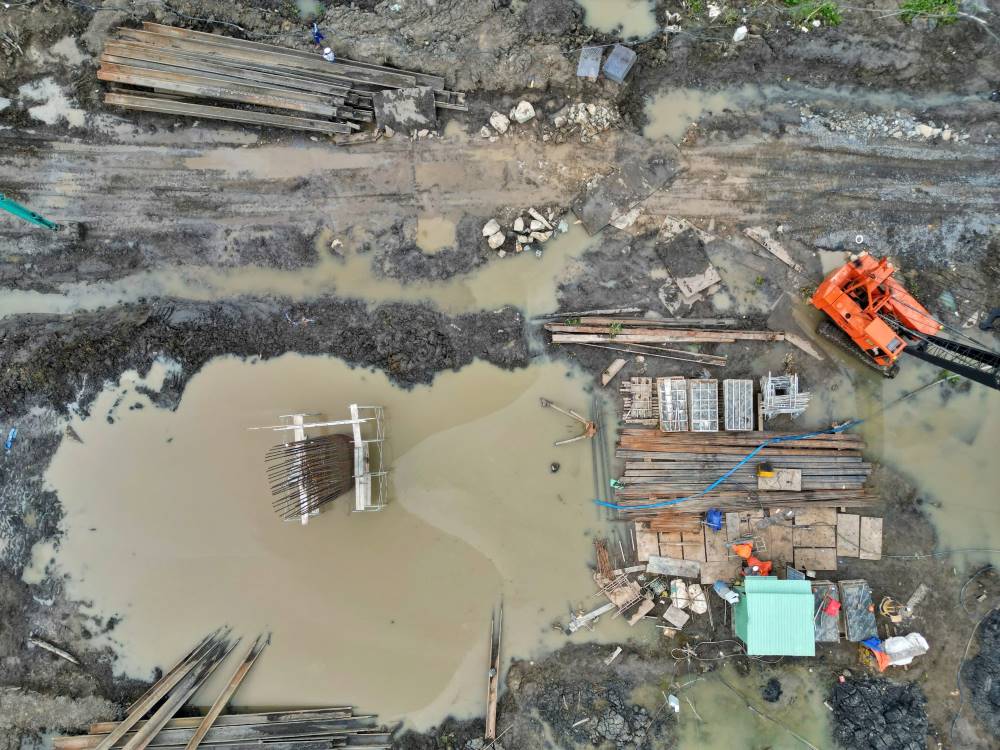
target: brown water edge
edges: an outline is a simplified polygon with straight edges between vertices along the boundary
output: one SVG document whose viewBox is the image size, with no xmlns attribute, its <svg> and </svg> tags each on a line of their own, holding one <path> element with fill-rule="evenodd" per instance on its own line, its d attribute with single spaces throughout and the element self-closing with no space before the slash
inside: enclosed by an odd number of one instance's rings
<svg viewBox="0 0 1000 750">
<path fill-rule="evenodd" d="M 855 429 L 865 438 L 869 459 L 886 464 L 910 479 L 930 502 L 925 507 L 938 533 L 940 550 L 963 549 L 1000 550 L 1000 509 L 996 501 L 1000 470 L 995 462 L 996 447 L 1000 442 L 1000 392 L 975 383 L 962 382 L 933 385 L 910 397 L 906 396 L 941 377 L 942 370 L 904 354 L 900 360 L 900 373 L 893 379 L 883 378 L 825 339 L 814 337 L 814 342 L 827 358 L 820 381 L 807 378 L 799 385 L 813 393 L 813 403 L 797 423 L 809 429 L 858 418 L 865 421 Z M 794 316 L 805 332 L 814 329 L 822 314 L 804 303 L 796 302 Z M 780 353 L 771 350 L 754 361 L 754 372 L 783 371 Z M 945 321 L 949 326 L 976 339 L 987 349 L 994 345 L 991 339 L 972 329 L 962 329 L 957 322 Z M 972 555 L 977 560 L 987 556 L 985 552 Z M 955 332 L 946 331 L 948 338 L 957 339 Z M 1000 551 L 991 555 L 1000 562 Z"/>
<path fill-rule="evenodd" d="M 482 363 L 439 375 L 433 386 L 404 391 L 390 385 L 384 374 L 353 370 L 336 359 L 288 355 L 266 362 L 249 363 L 233 358 L 214 359 L 190 380 L 176 411 L 157 409 L 127 384 L 108 388 L 93 406 L 92 417 L 71 422 L 84 443 L 64 441 L 46 476 L 66 509 L 66 534 L 56 558 L 58 570 L 69 574 L 68 592 L 103 614 L 124 616 L 113 635 L 121 644 L 124 670 L 143 677 L 222 623 L 248 635 L 270 628 L 274 640 L 237 696 L 240 705 L 309 705 L 351 703 L 390 719 L 406 716 L 418 728 L 451 714 L 470 717 L 484 711 L 486 645 L 491 607 L 504 599 L 504 657 L 532 657 L 566 642 L 551 623 L 565 620 L 571 602 L 598 605 L 588 567 L 593 534 L 605 527 L 594 505 L 590 444 L 556 448 L 551 443 L 576 432 L 576 425 L 537 404 L 542 395 L 583 412 L 590 408 L 584 379 L 551 362 L 510 373 Z M 274 423 L 278 413 L 317 411 L 339 418 L 351 401 L 386 406 L 393 463 L 391 506 L 379 514 L 349 514 L 350 496 L 306 526 L 278 521 L 265 483 L 263 453 L 276 439 L 273 433 L 247 431 L 247 427 Z M 652 638 L 617 621 L 576 636 L 616 639 L 629 635 Z M 225 675 L 220 675 L 195 698 L 207 705 Z M 49 561 L 45 550 L 39 550 L 33 576 Z"/>
</svg>

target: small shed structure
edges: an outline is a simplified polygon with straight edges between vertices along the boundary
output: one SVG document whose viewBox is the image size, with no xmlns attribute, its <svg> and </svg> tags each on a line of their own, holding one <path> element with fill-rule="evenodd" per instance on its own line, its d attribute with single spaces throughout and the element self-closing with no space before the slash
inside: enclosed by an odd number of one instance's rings
<svg viewBox="0 0 1000 750">
<path fill-rule="evenodd" d="M 749 576 L 745 578 L 744 592 L 734 610 L 734 627 L 736 635 L 745 644 L 748 655 L 815 656 L 815 635 L 813 619 L 813 596 L 810 583 L 805 580 L 783 580 L 769 576 Z"/>
</svg>

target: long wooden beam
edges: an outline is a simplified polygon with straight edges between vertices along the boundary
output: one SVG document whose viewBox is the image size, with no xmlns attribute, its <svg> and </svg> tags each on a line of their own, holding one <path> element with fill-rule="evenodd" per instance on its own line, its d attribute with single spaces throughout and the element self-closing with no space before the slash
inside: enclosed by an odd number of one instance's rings
<svg viewBox="0 0 1000 750">
<path fill-rule="evenodd" d="M 352 715 L 353 709 L 349 706 L 257 713 L 240 713 L 220 715 L 215 722 L 215 726 L 226 726 L 304 721 L 331 718 L 346 718 Z M 201 716 L 174 718 L 165 725 L 163 729 L 186 728 L 196 728 L 202 720 Z M 90 725 L 88 734 L 97 735 L 110 733 L 120 722 L 98 722 Z M 61 741 L 74 739 L 68 736 L 54 738 L 53 743 L 57 748 Z M 144 724 L 144 720 L 136 723 L 136 728 Z"/>
<path fill-rule="evenodd" d="M 259 112 L 253 112 L 228 108 L 174 101 L 137 92 L 133 94 L 117 93 L 109 93 L 105 95 L 104 103 L 132 109 L 157 113 L 220 120 L 269 127 L 276 127 L 313 132 L 332 134 L 348 134 L 354 132 L 357 126 L 342 122 L 335 122 Z"/>
</svg>

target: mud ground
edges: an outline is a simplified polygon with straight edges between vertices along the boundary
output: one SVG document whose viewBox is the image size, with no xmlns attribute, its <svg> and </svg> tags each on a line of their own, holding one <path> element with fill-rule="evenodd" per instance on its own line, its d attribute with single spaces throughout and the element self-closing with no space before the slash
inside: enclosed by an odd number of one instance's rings
<svg viewBox="0 0 1000 750">
<path fill-rule="evenodd" d="M 647 200 L 647 214 L 627 230 L 607 229 L 560 289 L 553 310 L 634 305 L 664 313 L 663 254 L 702 252 L 759 280 L 730 312 L 752 328 L 773 320 L 783 294 L 802 295 L 820 276 L 813 248 L 849 249 L 856 233 L 900 260 L 908 287 L 935 312 L 965 320 L 995 305 L 1000 266 L 998 157 L 1000 64 L 997 41 L 976 22 L 903 24 L 888 0 L 858 4 L 837 27 L 800 32 L 782 5 L 755 2 L 745 10 L 750 36 L 742 46 L 731 43 L 734 21 L 712 23 L 695 4 L 656 2 L 657 21 L 680 12 L 682 31 L 633 44 L 640 59 L 625 86 L 577 81 L 574 75 L 577 48 L 616 41 L 615 35 L 588 28 L 572 0 L 439 0 L 435 3 L 337 2 L 317 4 L 316 17 L 346 55 L 444 74 L 452 88 L 469 91 L 470 114 L 446 117 L 469 138 L 455 142 L 393 139 L 348 148 L 383 177 L 338 164 L 302 175 L 221 177 L 185 164 L 223 148 L 301 145 L 303 139 L 279 132 L 179 123 L 170 118 L 105 111 L 95 60 L 110 27 L 153 20 L 309 49 L 305 19 L 294 3 L 189 1 L 76 3 L 39 0 L 0 12 L 0 96 L 13 103 L 0 111 L 0 168 L 5 192 L 45 212 L 70 216 L 71 232 L 52 238 L 6 220 L 0 227 L 0 281 L 6 289 L 57 291 L 65 283 L 106 281 L 190 263 L 219 267 L 307 268 L 315 262 L 317 239 L 331 222 L 356 228 L 376 273 L 403 280 L 458 277 L 499 261 L 485 249 L 477 229 L 493 213 L 528 201 L 566 207 L 585 182 L 632 149 L 630 137 L 650 122 L 646 102 L 657 91 L 684 87 L 717 91 L 745 85 L 783 87 L 765 100 L 708 114 L 681 139 L 682 171 L 668 187 Z M 0 423 L 20 425 L 16 447 L 0 461 L 0 750 L 47 733 L 80 730 L 93 720 L 112 717 L 144 687 L 115 673 L 115 651 L 92 644 L 97 633 L 113 632 L 116 619 L 98 620 L 66 596 L 57 577 L 32 586 L 20 580 L 35 544 L 59 539 L 60 499 L 43 484 L 44 471 L 62 439 L 59 415 L 86 408 L 105 382 L 132 368 L 144 373 L 159 356 L 183 365 L 162 390 L 160 405 L 170 409 L 197 368 L 219 354 L 272 357 L 289 351 L 332 354 L 360 367 L 379 368 L 405 387 L 481 358 L 507 368 L 525 367 L 539 351 L 529 324 L 513 306 L 449 317 L 428 304 L 368 303 L 341 291 L 309 299 L 240 297 L 211 302 L 153 298 L 65 315 L 14 315 L 0 320 Z M 918 622 L 934 651 L 894 677 L 905 689 L 867 682 L 853 646 L 815 664 L 839 710 L 837 675 L 862 679 L 868 716 L 888 715 L 906 692 L 919 723 L 924 710 L 932 747 L 995 747 L 998 674 L 995 614 L 973 629 L 1000 595 L 1000 585 L 987 574 L 975 583 L 984 601 L 956 601 L 968 572 L 947 558 L 895 559 L 937 546 L 920 488 L 884 468 L 874 476 L 893 523 L 872 588 L 905 598 L 920 580 L 933 588 Z M 673 745 L 674 718 L 630 701 L 631 690 L 644 685 L 665 689 L 690 667 L 669 660 L 669 646 L 648 653 L 626 648 L 612 677 L 589 680 L 605 653 L 570 645 L 535 663 L 514 660 L 500 705 L 501 744 L 510 747 L 667 747 Z M 404 176 L 420 162 L 443 172 L 464 168 L 492 145 L 508 164 L 546 160 L 560 168 L 486 170 L 438 190 L 432 199 L 461 211 L 455 247 L 433 256 L 421 254 L 413 242 L 414 216 L 424 199 Z M 622 127 L 586 141 L 552 127 L 551 115 L 572 101 L 610 103 L 622 117 Z M 504 111 L 523 97 L 535 104 L 540 117 L 497 145 L 480 141 L 478 131 L 493 109 Z M 446 722 L 427 735 L 402 734 L 400 748 L 463 748 L 482 733 L 482 722 Z M 783 226 L 785 243 L 804 267 L 802 274 L 778 265 L 738 234 L 743 225 Z M 32 117 L 21 87 L 48 79 L 66 96 L 68 114 L 46 124 Z M 891 138 L 878 117 L 948 125 L 960 138 Z M 658 242 L 659 218 L 668 214 L 690 220 L 703 232 Z M 597 374 L 608 364 L 604 351 L 552 351 Z M 63 646 L 82 662 L 79 668 L 26 644 L 32 634 Z M 783 347 L 806 379 L 821 380 L 822 368 L 796 349 Z M 697 374 L 697 366 L 647 363 L 645 372 Z M 750 352 L 732 353 L 730 375 L 750 374 Z M 837 740 L 844 748 L 882 747 L 845 732 Z M 718 315 L 707 299 L 682 314 Z M 66 36 L 75 41 L 79 56 L 59 51 Z M 986 3 L 980 15 L 996 19 L 996 3 Z M 239 216 L 242 221 L 222 228 L 218 216 Z M 963 718 L 951 724 L 960 699 Z"/>
</svg>

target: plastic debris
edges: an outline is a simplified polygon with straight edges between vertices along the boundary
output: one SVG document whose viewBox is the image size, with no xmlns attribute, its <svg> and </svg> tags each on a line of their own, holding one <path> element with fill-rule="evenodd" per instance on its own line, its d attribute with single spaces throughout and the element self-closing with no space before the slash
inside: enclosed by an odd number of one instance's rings
<svg viewBox="0 0 1000 750">
<path fill-rule="evenodd" d="M 603 54 L 603 46 L 589 46 L 581 49 L 576 73 L 577 77 L 585 78 L 595 82 L 599 76 L 601 61 Z"/>
<path fill-rule="evenodd" d="M 744 25 L 740 25 L 735 31 L 733 37 L 733 42 L 737 43 L 741 42 L 747 38 L 748 32 L 748 28 Z"/>
<path fill-rule="evenodd" d="M 8 454 L 11 450 L 15 439 L 18 433 L 18 429 L 15 425 L 9 432 L 6 439 L 4 445 L 4 449 Z"/>
<path fill-rule="evenodd" d="M 605 62 L 603 66 L 603 73 L 609 79 L 618 83 L 623 83 L 635 62 L 637 58 L 637 54 L 631 49 L 620 44 L 616 44 Z"/>
</svg>

